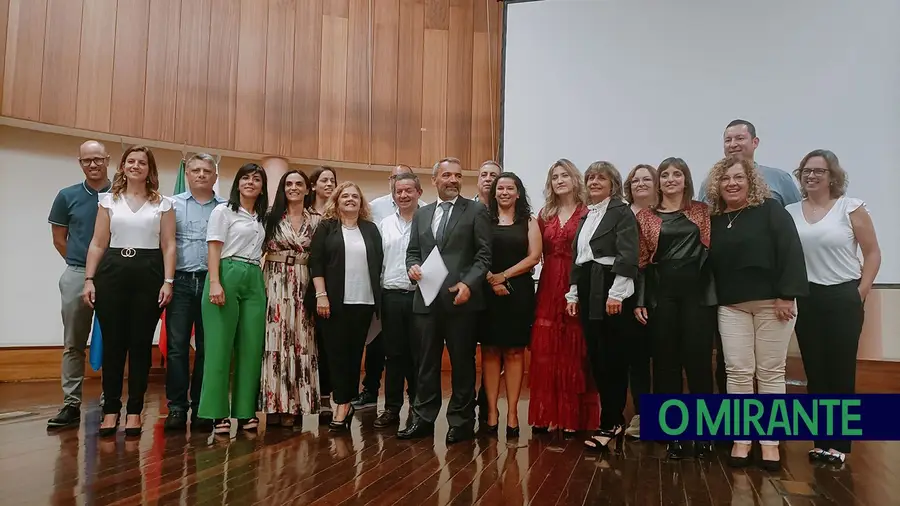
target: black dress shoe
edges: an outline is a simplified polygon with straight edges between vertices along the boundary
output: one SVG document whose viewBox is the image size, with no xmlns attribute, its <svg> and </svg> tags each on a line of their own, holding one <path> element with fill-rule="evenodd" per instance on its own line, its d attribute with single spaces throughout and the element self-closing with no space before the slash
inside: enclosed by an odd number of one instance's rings
<svg viewBox="0 0 900 506">
<path fill-rule="evenodd" d="M 700 458 L 712 455 L 713 451 L 712 443 L 708 441 L 695 441 L 694 452 L 696 458 Z"/>
<path fill-rule="evenodd" d="M 433 436 L 434 432 L 434 426 L 422 420 L 418 419 L 407 426 L 405 429 L 398 432 L 397 438 L 402 440 L 417 439 Z"/>
<path fill-rule="evenodd" d="M 684 458 L 684 448 L 681 442 L 677 441 L 672 441 L 667 444 L 666 453 L 667 458 L 673 460 L 679 460 Z"/>
<path fill-rule="evenodd" d="M 53 429 L 57 429 L 69 427 L 76 427 L 80 425 L 81 418 L 80 415 L 80 408 L 70 405 L 65 405 L 56 416 L 48 420 L 47 427 Z"/>
<path fill-rule="evenodd" d="M 195 431 L 211 431 L 214 425 L 212 419 L 201 418 L 196 416 L 192 416 L 191 421 L 191 429 Z"/>
<path fill-rule="evenodd" d="M 374 427 L 379 428 L 385 428 L 400 424 L 400 418 L 398 414 L 391 411 L 383 411 L 374 422 Z"/>
<path fill-rule="evenodd" d="M 164 423 L 164 431 L 182 431 L 186 429 L 187 423 L 187 417 L 186 413 L 179 411 L 170 411 Z"/>
<path fill-rule="evenodd" d="M 455 427 L 450 428 L 446 437 L 446 443 L 448 445 L 469 440 L 474 439 L 474 432 L 471 428 Z"/>
</svg>

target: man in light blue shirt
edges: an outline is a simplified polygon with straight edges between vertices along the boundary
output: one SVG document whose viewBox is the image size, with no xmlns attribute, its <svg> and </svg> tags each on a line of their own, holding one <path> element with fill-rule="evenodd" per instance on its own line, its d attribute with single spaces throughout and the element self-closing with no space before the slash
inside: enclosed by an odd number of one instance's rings
<svg viewBox="0 0 900 506">
<path fill-rule="evenodd" d="M 165 422 L 165 430 L 182 430 L 186 428 L 188 407 L 192 410 L 192 429 L 207 429 L 210 421 L 197 418 L 201 390 L 204 359 L 204 334 L 201 315 L 201 300 L 208 267 L 207 227 L 211 212 L 221 203 L 227 201 L 215 195 L 213 188 L 217 178 L 215 158 L 207 154 L 201 153 L 193 156 L 186 162 L 185 170 L 189 191 L 174 196 L 176 217 L 176 272 L 172 298 L 166 310 L 167 354 L 167 366 L 166 391 L 169 413 Z M 191 332 L 193 327 L 196 350 L 192 378 L 189 365 Z"/>
<path fill-rule="evenodd" d="M 772 197 L 778 201 L 784 206 L 801 201 L 801 196 L 793 177 L 789 173 L 779 169 L 757 164 L 754 159 L 755 151 L 759 144 L 755 126 L 747 120 L 735 119 L 728 124 L 724 133 L 724 155 L 750 161 L 755 165 L 772 192 Z M 708 180 L 708 176 L 699 189 L 699 199 L 707 203 L 706 196 L 706 191 Z"/>
</svg>

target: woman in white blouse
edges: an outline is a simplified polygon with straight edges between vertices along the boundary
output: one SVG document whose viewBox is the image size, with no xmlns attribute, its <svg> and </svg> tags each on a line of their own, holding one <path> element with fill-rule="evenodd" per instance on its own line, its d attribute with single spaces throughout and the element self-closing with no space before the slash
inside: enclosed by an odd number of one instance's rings
<svg viewBox="0 0 900 506">
<path fill-rule="evenodd" d="M 88 251 L 83 294 L 86 303 L 96 310 L 103 337 L 102 374 L 103 398 L 103 416 L 99 431 L 101 437 L 113 436 L 117 432 L 122 404 L 121 399 L 126 355 L 129 368 L 125 432 L 127 436 L 140 436 L 142 423 L 141 416 L 151 363 L 152 340 L 163 308 L 171 299 L 176 257 L 175 240 L 175 217 L 172 200 L 160 195 L 158 173 L 154 157 L 150 148 L 135 145 L 124 152 L 109 192 L 98 195 L 99 208 L 93 237 Z"/>
<path fill-rule="evenodd" d="M 232 185 L 229 201 L 216 207 L 211 213 L 207 230 L 209 268 L 201 307 L 205 336 L 205 356 L 203 382 L 199 407 L 199 418 L 214 420 L 214 433 L 227 435 L 231 428 L 229 416 L 237 418 L 240 430 L 255 431 L 259 424 L 256 412 L 260 383 L 266 320 L 266 296 L 261 261 L 265 235 L 264 222 L 268 202 L 266 173 L 263 168 L 252 162 L 239 168 Z M 233 390 L 229 407 L 229 389 L 232 357 L 234 357 Z"/>
<path fill-rule="evenodd" d="M 814 150 L 805 156 L 794 173 L 800 183 L 803 200 L 785 207 L 793 218 L 802 244 L 809 283 L 809 296 L 797 298 L 798 315 L 795 329 L 807 378 L 807 391 L 811 394 L 855 394 L 856 358 L 864 316 L 864 303 L 880 267 L 881 255 L 872 220 L 861 200 L 845 196 L 847 185 L 847 176 L 834 152 L 826 150 Z M 809 454 L 811 460 L 842 464 L 851 448 L 851 441 L 842 440 L 817 440 Z M 862 263 L 857 254 L 861 249 Z"/>
<path fill-rule="evenodd" d="M 333 392 L 332 397 L 336 406 L 330 431 L 348 431 L 355 411 L 349 402 L 358 394 L 362 354 L 373 316 L 379 314 L 381 298 L 381 273 L 383 262 L 382 238 L 376 224 L 370 221 L 369 206 L 358 186 L 351 182 L 344 182 L 337 187 L 327 202 L 322 220 L 317 227 L 310 246 L 309 268 L 315 288 L 316 310 L 324 331 L 324 342 Z"/>
<path fill-rule="evenodd" d="M 584 444 L 589 450 L 606 451 L 610 442 L 616 439 L 616 452 L 621 452 L 624 433 L 624 412 L 628 383 L 629 333 L 631 313 L 623 310 L 623 302 L 634 294 L 634 280 L 638 272 L 638 231 L 634 214 L 629 205 L 622 200 L 623 184 L 618 170 L 609 162 L 593 162 L 585 172 L 585 181 L 589 194 L 588 213 L 581 218 L 573 247 L 573 264 L 570 277 L 570 291 L 565 295 L 569 315 L 580 314 L 590 362 L 601 400 L 601 417 L 599 430 Z"/>
</svg>

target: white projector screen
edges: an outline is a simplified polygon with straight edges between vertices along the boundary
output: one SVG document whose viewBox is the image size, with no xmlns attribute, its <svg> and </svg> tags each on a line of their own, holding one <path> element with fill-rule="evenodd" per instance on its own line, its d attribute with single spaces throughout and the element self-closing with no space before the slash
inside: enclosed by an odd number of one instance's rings
<svg viewBox="0 0 900 506">
<path fill-rule="evenodd" d="M 900 283 L 900 163 L 896 157 L 900 129 L 900 0 L 869 0 L 864 4 L 843 0 L 726 1 L 718 0 L 542 0 L 506 4 L 502 155 L 504 168 L 522 176 L 535 212 L 541 207 L 547 168 L 560 157 L 572 160 L 582 171 L 594 160 L 609 160 L 617 166 L 624 177 L 636 163 L 657 164 L 670 155 L 684 158 L 691 167 L 697 188 L 713 164 L 723 156 L 722 133 L 729 120 L 740 118 L 754 122 L 760 141 L 755 161 L 792 172 L 803 156 L 812 149 L 823 148 L 836 152 L 850 179 L 848 195 L 864 199 L 874 220 L 884 257 L 878 283 Z"/>
</svg>

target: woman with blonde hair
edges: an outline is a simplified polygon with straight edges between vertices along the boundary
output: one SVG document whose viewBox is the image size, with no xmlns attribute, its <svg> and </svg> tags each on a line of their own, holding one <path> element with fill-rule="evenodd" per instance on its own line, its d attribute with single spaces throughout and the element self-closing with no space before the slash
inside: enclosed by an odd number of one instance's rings
<svg viewBox="0 0 900 506">
<path fill-rule="evenodd" d="M 99 207 L 93 237 L 88 250 L 83 294 L 86 304 L 95 308 L 104 338 L 102 366 L 103 399 L 103 416 L 99 431 L 101 437 L 114 436 L 120 420 L 122 386 L 127 355 L 129 365 L 125 436 L 140 436 L 142 423 L 141 417 L 151 364 L 152 341 L 163 308 L 171 299 L 176 265 L 175 232 L 175 217 L 172 200 L 159 194 L 158 170 L 152 151 L 145 146 L 133 146 L 124 152 L 109 192 L 98 195 Z"/>
<path fill-rule="evenodd" d="M 367 334 L 374 315 L 379 315 L 381 299 L 381 272 L 383 261 L 382 239 L 377 225 L 372 222 L 369 206 L 358 186 L 350 181 L 337 186 L 325 205 L 323 218 L 316 230 L 310 246 L 310 274 L 315 287 L 316 311 L 322 322 L 334 400 L 336 405 L 330 431 L 348 431 L 355 411 L 350 403 L 358 394 L 361 361 Z"/>
<path fill-rule="evenodd" d="M 786 206 L 795 223 L 803 248 L 809 285 L 809 295 L 797 298 L 798 316 L 795 328 L 808 383 L 807 392 L 811 394 L 854 394 L 858 346 L 864 318 L 864 303 L 881 265 L 881 254 L 872 219 L 862 200 L 846 196 L 847 176 L 836 155 L 832 151 L 819 149 L 807 153 L 794 173 L 801 186 L 802 201 Z M 850 440 L 817 440 L 809 454 L 810 459 L 842 465 L 851 449 Z M 862 263 L 857 255 L 862 252 Z"/>
<path fill-rule="evenodd" d="M 628 320 L 634 315 L 624 311 L 624 302 L 634 294 L 634 280 L 638 273 L 638 233 L 634 214 L 623 200 L 621 175 L 610 162 L 594 162 L 584 173 L 590 203 L 588 213 L 581 218 L 573 247 L 573 259 L 569 291 L 565 296 L 568 311 L 571 316 L 580 314 L 589 358 L 597 388 L 600 394 L 601 414 L 599 430 L 583 444 L 591 451 L 606 451 L 614 438 L 617 453 L 623 450 L 624 424 L 624 410 L 627 398 Z"/>
<path fill-rule="evenodd" d="M 566 437 L 571 437 L 579 430 L 597 430 L 600 412 L 599 399 L 590 371 L 581 323 L 577 317 L 567 314 L 563 298 L 568 290 L 573 257 L 572 245 L 580 219 L 587 211 L 582 175 L 575 165 L 567 159 L 559 159 L 548 170 L 544 192 L 545 204 L 538 214 L 537 222 L 542 236 L 542 267 L 536 295 L 536 306 L 530 346 L 531 360 L 529 375 L 529 422 L 539 434 L 560 429 Z"/>
<path fill-rule="evenodd" d="M 747 160 L 729 157 L 719 161 L 711 170 L 706 191 L 712 214 L 709 255 L 713 271 L 718 302 L 718 324 L 726 366 L 728 394 L 753 394 L 755 379 L 759 394 L 785 394 L 785 364 L 789 342 L 797 317 L 796 299 L 809 294 L 806 269 L 801 242 L 790 214 L 774 199 L 756 167 Z M 762 452 L 761 468 L 772 471 L 780 469 L 779 441 L 760 441 Z M 751 441 L 735 441 L 731 452 L 730 465 L 737 468 L 750 464 Z"/>
</svg>

